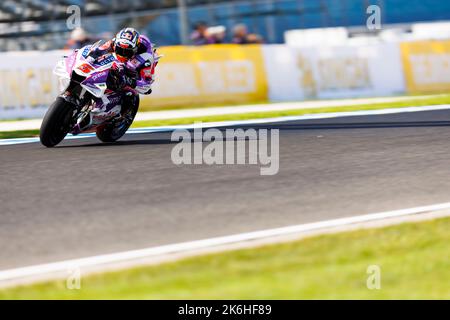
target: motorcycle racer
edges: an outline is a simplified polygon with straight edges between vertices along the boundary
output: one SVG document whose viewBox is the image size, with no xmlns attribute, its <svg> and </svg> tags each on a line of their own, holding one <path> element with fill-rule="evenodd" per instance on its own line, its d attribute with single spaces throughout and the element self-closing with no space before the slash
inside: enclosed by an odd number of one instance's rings
<svg viewBox="0 0 450 320">
<path fill-rule="evenodd" d="M 115 38 L 107 42 L 98 41 L 94 44 L 84 46 L 65 55 L 57 62 L 53 71 L 58 77 L 60 82 L 60 93 L 49 107 L 42 122 L 39 135 L 41 143 L 47 147 L 53 147 L 60 143 L 68 134 L 77 135 L 81 133 L 94 132 L 99 140 L 107 143 L 114 142 L 123 137 L 132 124 L 139 109 L 140 99 L 140 94 L 151 94 L 151 86 L 154 81 L 155 69 L 160 57 L 149 39 L 131 28 L 125 28 L 118 33 Z"/>
<path fill-rule="evenodd" d="M 108 41 L 102 45 L 94 49 L 90 54 L 91 59 L 97 59 L 107 54 L 113 54 L 117 61 L 113 63 L 111 70 L 111 76 L 108 80 L 108 85 L 111 89 L 120 91 L 125 87 L 135 88 L 138 79 L 145 81 L 148 85 L 148 90 L 140 93 L 147 95 L 152 93 L 151 86 L 155 80 L 155 68 L 158 62 L 158 57 L 155 49 L 148 37 L 141 35 L 133 28 L 128 27 L 119 31 L 114 38 Z M 148 60 L 142 68 L 135 70 L 128 67 L 128 63 L 133 61 L 138 55 Z M 125 114 L 126 106 L 132 103 L 132 99 L 136 99 L 138 95 L 128 92 L 124 97 L 122 112 Z"/>
</svg>

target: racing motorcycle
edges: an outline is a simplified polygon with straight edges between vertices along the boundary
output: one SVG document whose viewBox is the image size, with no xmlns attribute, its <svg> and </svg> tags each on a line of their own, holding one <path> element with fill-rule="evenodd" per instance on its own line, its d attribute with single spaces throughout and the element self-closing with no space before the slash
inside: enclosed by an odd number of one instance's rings
<svg viewBox="0 0 450 320">
<path fill-rule="evenodd" d="M 149 90 L 151 85 L 149 79 L 152 68 L 158 59 L 155 52 L 151 54 L 147 52 L 139 55 L 128 61 L 121 72 L 134 72 L 138 77 L 135 88 L 127 86 L 112 91 L 110 83 L 119 76 L 113 66 L 117 61 L 114 54 L 110 53 L 94 58 L 92 54 L 101 44 L 101 40 L 92 45 L 88 45 L 64 57 L 59 61 L 54 69 L 54 73 L 59 77 L 62 92 L 48 109 L 43 120 L 40 131 L 40 142 L 47 147 L 54 147 L 62 141 L 68 133 L 75 135 L 82 133 L 95 132 L 98 139 L 104 142 L 113 142 L 121 138 L 131 126 L 139 107 L 139 93 L 143 94 Z M 123 111 L 124 101 L 128 102 Z"/>
</svg>

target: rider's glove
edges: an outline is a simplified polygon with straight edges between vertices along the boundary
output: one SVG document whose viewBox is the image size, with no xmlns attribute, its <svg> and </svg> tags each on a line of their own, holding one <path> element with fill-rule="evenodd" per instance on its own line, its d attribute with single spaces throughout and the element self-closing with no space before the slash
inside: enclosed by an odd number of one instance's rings
<svg viewBox="0 0 450 320">
<path fill-rule="evenodd" d="M 126 75 L 124 75 L 123 82 L 126 85 L 124 86 L 128 86 L 134 89 L 135 88 L 136 88 L 137 80 Z"/>
<path fill-rule="evenodd" d="M 124 78 L 123 80 L 125 84 L 126 85 L 134 89 L 135 87 L 136 89 L 137 81 L 137 73 L 134 71 L 129 69 L 125 69 Z"/>
<path fill-rule="evenodd" d="M 111 67 L 111 70 L 116 74 L 121 75 L 119 74 L 124 74 L 125 67 L 124 66 L 122 63 L 114 62 L 113 63 Z"/>
<path fill-rule="evenodd" d="M 117 89 L 122 89 L 127 86 L 134 88 L 136 87 L 136 77 L 133 76 L 133 72 L 130 70 L 126 69 L 126 68 L 123 64 L 114 62 L 112 66 L 111 65 L 111 70 L 113 74 L 114 82 L 114 87 Z"/>
<path fill-rule="evenodd" d="M 109 88 L 112 90 L 120 90 L 121 88 L 121 84 L 120 67 L 118 67 L 114 62 L 113 65 L 111 67 L 107 81 L 108 88 Z"/>
</svg>

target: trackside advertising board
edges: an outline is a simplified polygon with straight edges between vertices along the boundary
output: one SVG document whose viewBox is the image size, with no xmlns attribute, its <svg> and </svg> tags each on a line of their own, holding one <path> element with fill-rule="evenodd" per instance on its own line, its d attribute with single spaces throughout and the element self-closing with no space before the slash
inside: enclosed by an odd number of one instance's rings
<svg viewBox="0 0 450 320">
<path fill-rule="evenodd" d="M 378 44 L 374 45 L 346 46 L 299 48 L 289 47 L 282 45 L 267 46 L 263 48 L 269 85 L 269 99 L 272 101 L 339 98 L 346 98 L 366 96 L 383 96 L 403 93 L 405 89 L 404 80 L 398 44 Z"/>
<path fill-rule="evenodd" d="M 401 52 L 405 75 L 407 89 L 409 93 L 427 93 L 446 92 L 450 91 L 450 40 L 448 41 L 428 41 L 406 42 L 400 44 Z"/>
<path fill-rule="evenodd" d="M 285 45 L 216 45 L 200 47 L 177 46 L 160 48 L 159 53 L 163 56 L 158 67 L 152 95 L 141 97 L 141 111 L 148 111 L 157 106 L 201 107 L 206 105 L 241 104 L 269 101 L 295 101 L 309 99 L 347 98 L 367 96 L 386 96 L 395 94 L 427 92 L 448 92 L 450 88 L 450 41 L 423 41 L 402 43 L 382 43 L 367 45 L 337 46 L 327 46 L 304 48 L 289 47 Z M 40 118 L 59 93 L 58 79 L 51 73 L 55 64 L 67 51 L 45 52 L 16 52 L 0 53 L 0 119 Z"/>
<path fill-rule="evenodd" d="M 35 118 L 39 118 L 43 116 L 47 108 L 55 99 L 59 92 L 58 79 L 53 75 L 52 70 L 58 59 L 64 53 L 59 51 L 49 52 L 42 52 L 31 51 L 27 52 L 9 52 L 0 54 L 0 119 Z"/>
<path fill-rule="evenodd" d="M 207 104 L 248 103 L 267 100 L 267 82 L 261 46 L 257 45 L 244 46 L 234 45 L 221 45 L 217 46 L 189 47 L 180 46 L 160 48 L 159 53 L 163 56 L 157 70 L 157 80 L 154 86 L 154 93 L 148 97 L 142 97 L 142 107 L 147 108 L 153 106 L 182 106 L 186 105 L 199 106 Z"/>
</svg>

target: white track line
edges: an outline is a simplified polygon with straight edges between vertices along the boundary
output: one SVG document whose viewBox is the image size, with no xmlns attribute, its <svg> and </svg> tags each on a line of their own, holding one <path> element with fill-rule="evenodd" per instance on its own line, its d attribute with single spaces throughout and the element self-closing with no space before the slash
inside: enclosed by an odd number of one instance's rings
<svg viewBox="0 0 450 320">
<path fill-rule="evenodd" d="M 246 125 L 258 124 L 275 123 L 290 121 L 322 119 L 346 117 L 359 116 L 381 115 L 403 113 L 420 112 L 446 110 L 450 110 L 450 105 L 440 105 L 436 106 L 428 106 L 414 107 L 396 108 L 362 111 L 325 113 L 295 116 L 291 116 L 271 118 L 255 119 L 251 120 L 231 121 L 197 123 L 188 125 L 181 125 L 154 127 L 137 128 L 131 129 L 126 134 L 136 134 L 160 132 L 170 132 L 177 129 L 192 129 L 200 127 L 203 128 L 220 127 Z M 18 138 L 16 139 L 0 139 L 0 146 L 5 145 L 12 145 L 39 142 L 39 138 Z M 80 139 L 94 137 L 94 133 L 82 134 L 75 136 L 69 135 L 66 140 Z"/>
<path fill-rule="evenodd" d="M 68 270 L 72 270 L 75 268 L 84 268 L 86 269 L 98 267 L 107 268 L 115 264 L 143 260 L 141 259 L 157 258 L 165 255 L 194 252 L 217 247 L 258 240 L 289 235 L 300 234 L 318 230 L 325 230 L 332 228 L 386 219 L 450 209 L 450 203 L 443 203 L 434 205 L 363 215 L 343 218 L 271 229 L 200 240 L 135 250 L 63 261 L 0 271 L 0 283 L 16 282 L 18 283 L 25 282 L 29 279 L 45 279 L 46 276 L 66 274 Z"/>
</svg>

